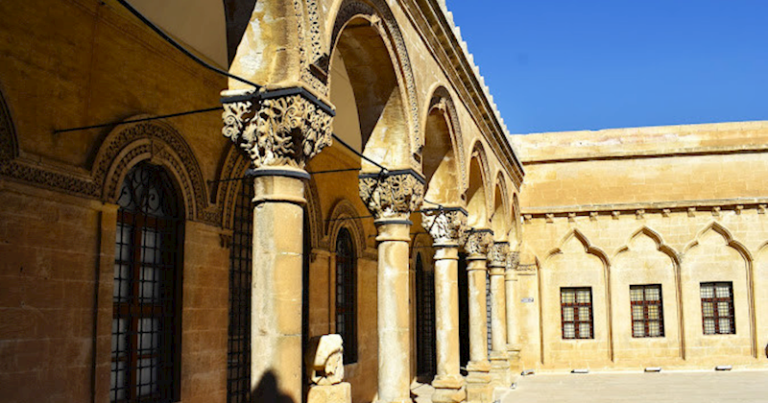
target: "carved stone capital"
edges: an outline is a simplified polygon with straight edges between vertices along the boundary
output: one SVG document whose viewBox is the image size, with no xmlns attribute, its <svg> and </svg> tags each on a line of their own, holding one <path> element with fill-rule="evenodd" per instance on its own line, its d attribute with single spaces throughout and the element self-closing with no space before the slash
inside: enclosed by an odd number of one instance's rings
<svg viewBox="0 0 768 403">
<path fill-rule="evenodd" d="M 422 217 L 422 225 L 432 237 L 434 246 L 460 246 L 466 239 L 466 223 L 468 214 L 466 210 L 460 207 L 449 207 L 447 208 L 429 209 L 423 210 Z"/>
<path fill-rule="evenodd" d="M 264 92 L 240 92 L 236 95 L 222 97 L 224 111 L 222 115 L 224 125 L 222 134 L 247 152 L 256 168 L 282 166 L 288 166 L 303 169 L 306 162 L 332 143 L 331 122 L 334 113 L 332 109 L 301 88 L 291 88 Z"/>
<path fill-rule="evenodd" d="M 507 254 L 506 265 L 506 269 L 509 271 L 517 270 L 518 264 L 519 266 L 520 256 L 520 252 L 516 251 L 512 251 Z"/>
<path fill-rule="evenodd" d="M 487 259 L 487 256 L 489 249 L 493 242 L 493 231 L 489 229 L 471 229 L 468 234 L 468 237 L 465 245 L 465 249 L 469 255 L 469 258 L 480 259 Z"/>
<path fill-rule="evenodd" d="M 488 266 L 491 267 L 502 268 L 506 268 L 507 264 L 507 258 L 509 254 L 509 244 L 506 242 L 494 242 L 490 248 L 488 256 Z"/>
<path fill-rule="evenodd" d="M 377 220 L 386 219 L 407 219 L 410 214 L 418 209 L 423 200 L 424 190 L 424 178 L 412 169 L 404 170 L 390 171 L 380 174 L 376 173 L 364 174 L 359 175 L 359 195 L 370 211 Z"/>
</svg>

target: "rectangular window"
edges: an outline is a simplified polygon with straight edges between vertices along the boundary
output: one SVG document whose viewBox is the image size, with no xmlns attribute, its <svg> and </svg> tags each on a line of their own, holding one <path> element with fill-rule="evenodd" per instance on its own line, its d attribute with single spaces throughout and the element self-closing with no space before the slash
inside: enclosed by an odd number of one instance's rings
<svg viewBox="0 0 768 403">
<path fill-rule="evenodd" d="M 581 288 L 561 288 L 561 305 L 562 327 L 562 335 L 563 339 L 594 339 L 592 300 L 591 288 L 587 287 Z"/>
<path fill-rule="evenodd" d="M 717 282 L 715 283 L 701 283 L 701 294 L 702 310 L 703 332 L 706 335 L 723 334 L 736 334 L 735 323 L 732 282 Z"/>
<path fill-rule="evenodd" d="M 632 322 L 633 337 L 637 338 L 664 337 L 663 311 L 662 300 L 661 285 L 656 284 L 654 285 L 634 285 L 630 286 L 630 299 Z"/>
</svg>

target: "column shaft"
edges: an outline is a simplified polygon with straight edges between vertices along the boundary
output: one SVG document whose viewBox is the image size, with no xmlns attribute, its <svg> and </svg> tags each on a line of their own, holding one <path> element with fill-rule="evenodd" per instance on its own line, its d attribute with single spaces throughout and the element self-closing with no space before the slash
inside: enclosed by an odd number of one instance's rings
<svg viewBox="0 0 768 403">
<path fill-rule="evenodd" d="M 409 284 L 409 260 L 410 222 L 406 220 L 382 220 L 376 222 L 378 230 L 378 273 L 377 277 L 378 291 L 377 299 L 378 315 L 378 401 L 389 403 L 410 402 L 410 376 Z"/>
<path fill-rule="evenodd" d="M 511 360 L 515 360 L 519 353 L 518 338 L 518 325 L 515 313 L 516 307 L 516 298 L 515 287 L 517 282 L 512 269 L 508 269 L 505 277 L 506 297 L 506 317 L 507 339 L 507 349 Z"/>
<path fill-rule="evenodd" d="M 459 335 L 458 330 L 458 246 L 438 247 L 434 257 L 435 265 L 436 329 L 437 338 L 436 342 L 437 352 L 437 380 L 448 378 L 460 379 Z"/>
<path fill-rule="evenodd" d="M 470 360 L 474 366 L 488 368 L 487 345 L 486 284 L 486 259 L 469 260 L 468 266 L 469 304 L 470 334 Z"/>
<path fill-rule="evenodd" d="M 500 273 L 495 271 L 497 270 L 492 268 L 490 278 L 491 294 L 493 299 L 492 304 L 492 352 L 498 352 L 505 353 L 507 340 L 505 295 L 506 296 L 504 280 L 503 269 L 499 269 Z"/>
<path fill-rule="evenodd" d="M 298 403 L 302 401 L 302 276 L 304 179 L 309 179 L 305 171 L 299 169 L 276 171 L 258 170 L 254 183 L 255 190 L 254 207 L 254 236 L 253 240 L 251 333 L 252 349 L 251 379 L 255 401 L 267 401 L 283 394 Z"/>
</svg>

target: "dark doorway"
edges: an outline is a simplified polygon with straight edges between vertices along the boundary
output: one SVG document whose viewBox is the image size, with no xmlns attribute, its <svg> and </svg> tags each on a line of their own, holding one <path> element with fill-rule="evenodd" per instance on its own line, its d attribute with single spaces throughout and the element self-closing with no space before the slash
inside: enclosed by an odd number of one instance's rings
<svg viewBox="0 0 768 403">
<path fill-rule="evenodd" d="M 428 378 L 433 377 L 436 372 L 436 344 L 435 307 L 435 300 L 434 296 L 435 290 L 434 272 L 430 270 L 426 270 L 421 254 L 418 254 L 416 260 L 416 277 L 417 327 L 417 374 L 426 381 Z"/>
<path fill-rule="evenodd" d="M 460 252 L 458 264 L 458 283 L 459 305 L 459 333 L 460 355 L 460 364 L 462 368 L 462 372 L 466 375 L 466 367 L 469 360 L 469 329 L 468 290 L 467 254 Z"/>
</svg>

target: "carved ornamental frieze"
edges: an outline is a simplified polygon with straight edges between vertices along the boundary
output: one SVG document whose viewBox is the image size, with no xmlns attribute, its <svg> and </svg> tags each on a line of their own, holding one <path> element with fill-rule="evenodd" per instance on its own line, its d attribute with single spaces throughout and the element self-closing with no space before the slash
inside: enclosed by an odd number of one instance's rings
<svg viewBox="0 0 768 403">
<path fill-rule="evenodd" d="M 495 242 L 490 248 L 488 255 L 488 266 L 491 267 L 502 268 L 506 268 L 508 255 L 510 254 L 509 249 L 509 244 L 506 242 Z"/>
<path fill-rule="evenodd" d="M 301 89 L 290 89 L 268 92 L 241 92 L 234 96 L 230 91 L 222 100 L 224 111 L 222 115 L 224 126 L 221 133 L 247 152 L 256 168 L 279 166 L 303 168 L 306 162 L 332 143 L 331 121 L 334 113 L 329 107 Z"/>
<path fill-rule="evenodd" d="M 418 209 L 424 198 L 424 178 L 416 172 L 409 170 L 388 171 L 380 173 L 359 174 L 359 195 L 370 211 L 377 220 L 386 219 L 407 219 L 410 214 Z"/>
<path fill-rule="evenodd" d="M 445 208 L 427 209 L 422 211 L 422 224 L 425 229 L 432 237 L 435 246 L 459 246 L 465 242 L 467 234 L 466 230 L 467 212 L 463 208 L 457 207 L 449 207 Z"/>
<path fill-rule="evenodd" d="M 486 259 L 490 247 L 493 243 L 493 232 L 488 229 L 473 229 L 469 231 L 467 240 L 465 245 L 465 249 L 470 258 L 479 258 Z"/>
</svg>

